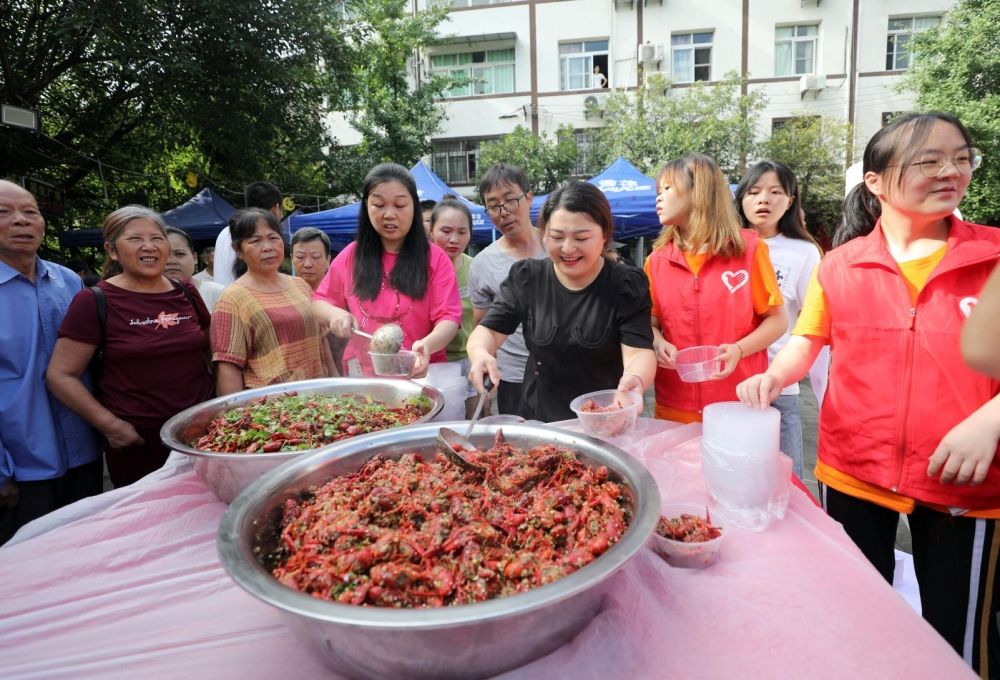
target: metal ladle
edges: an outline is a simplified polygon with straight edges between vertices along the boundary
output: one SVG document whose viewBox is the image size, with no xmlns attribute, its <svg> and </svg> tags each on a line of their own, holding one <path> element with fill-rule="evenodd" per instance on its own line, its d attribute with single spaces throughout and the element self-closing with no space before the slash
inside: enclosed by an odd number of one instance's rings
<svg viewBox="0 0 1000 680">
<path fill-rule="evenodd" d="M 403 343 L 403 333 L 401 327 L 397 324 L 383 324 L 372 335 L 352 326 L 351 332 L 355 334 L 368 339 L 370 342 L 370 348 L 372 352 L 384 354 L 395 354 L 399 352 Z"/>
<path fill-rule="evenodd" d="M 439 429 L 437 437 L 438 446 L 452 462 L 465 469 L 479 473 L 485 472 L 483 468 L 466 459 L 459 451 L 472 452 L 479 450 L 469 438 L 482 410 L 487 395 L 493 386 L 492 380 L 486 375 L 483 382 L 483 389 L 472 418 L 463 436 L 449 428 L 443 427 Z"/>
</svg>

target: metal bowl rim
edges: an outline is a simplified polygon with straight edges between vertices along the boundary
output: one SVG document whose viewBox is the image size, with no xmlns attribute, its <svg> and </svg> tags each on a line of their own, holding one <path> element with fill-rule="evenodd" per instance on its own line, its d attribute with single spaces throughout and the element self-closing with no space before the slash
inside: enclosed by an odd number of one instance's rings
<svg viewBox="0 0 1000 680">
<path fill-rule="evenodd" d="M 655 480 L 643 464 L 619 448 L 594 437 L 553 427 L 520 423 L 477 427 L 477 434 L 503 429 L 515 439 L 520 435 L 581 447 L 585 456 L 596 450 L 615 463 L 607 466 L 632 487 L 636 502 L 633 520 L 622 539 L 590 564 L 552 583 L 518 594 L 472 604 L 438 608 L 414 608 L 398 609 L 349 605 L 318 599 L 283 586 L 259 565 L 247 546 L 240 544 L 240 516 L 246 516 L 242 523 L 253 520 L 248 513 L 284 490 L 302 469 L 311 467 L 334 453 L 325 451 L 288 463 L 256 480 L 233 501 L 221 520 L 217 537 L 217 547 L 223 567 L 238 585 L 259 599 L 287 613 L 298 615 L 314 622 L 365 628 L 417 631 L 450 628 L 472 623 L 481 624 L 541 609 L 593 589 L 615 573 L 646 545 L 659 516 L 660 498 Z M 363 453 L 384 444 L 397 444 L 403 429 L 361 435 L 338 445 L 355 449 L 351 454 Z M 415 438 L 444 426 L 459 426 L 467 421 L 409 425 L 404 433 Z"/>
<path fill-rule="evenodd" d="M 255 398 L 287 392 L 309 389 L 318 389 L 335 386 L 355 386 L 359 388 L 370 387 L 372 383 L 389 386 L 403 384 L 415 385 L 414 396 L 421 394 L 433 399 L 433 407 L 412 425 L 424 424 L 438 414 L 444 406 L 444 396 L 437 388 L 407 380 L 376 377 L 331 377 L 280 383 L 251 389 L 214 398 L 189 407 L 167 420 L 161 428 L 160 435 L 164 444 L 174 450 L 193 457 L 215 460 L 245 460 L 278 461 L 292 459 L 302 455 L 322 452 L 341 444 L 343 440 L 315 448 L 284 452 L 266 453 L 223 453 L 200 450 L 192 447 L 172 435 L 172 431 L 178 424 L 190 420 L 193 416 L 206 410 L 218 407 L 221 413 L 225 404 L 235 398 L 239 398 L 239 403 L 233 403 L 227 408 L 236 408 Z"/>
</svg>

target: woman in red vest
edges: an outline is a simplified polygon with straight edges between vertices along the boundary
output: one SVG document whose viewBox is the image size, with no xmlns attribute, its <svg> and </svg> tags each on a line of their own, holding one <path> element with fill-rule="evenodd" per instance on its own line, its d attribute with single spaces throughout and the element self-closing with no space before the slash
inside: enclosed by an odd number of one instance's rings
<svg viewBox="0 0 1000 680">
<path fill-rule="evenodd" d="M 969 368 L 962 362 L 960 338 L 963 325 L 1000 256 L 1000 230 L 966 223 L 953 215 L 981 158 L 963 124 L 948 113 L 904 115 L 872 136 L 863 158 L 864 188 L 845 204 L 845 214 L 881 216 L 824 258 L 811 285 L 792 338 L 764 373 L 748 379 L 737 388 L 742 401 L 762 407 L 804 375 L 822 346 L 831 345 L 831 376 L 821 413 L 816 478 L 821 482 L 824 507 L 837 520 L 887 581 L 893 581 L 895 536 L 899 513 L 908 514 L 923 616 L 983 678 L 1000 678 L 1000 579 L 997 572 L 1000 553 L 1000 468 L 996 455 L 1000 429 L 1000 383 Z"/>
<path fill-rule="evenodd" d="M 644 267 L 650 283 L 654 345 L 658 366 L 655 379 L 656 417 L 685 423 L 700 422 L 702 409 L 710 403 L 736 399 L 735 387 L 741 380 L 767 368 L 767 348 L 787 330 L 787 318 L 767 247 L 753 231 L 742 229 L 726 179 L 713 160 L 697 153 L 666 163 L 659 176 L 656 211 L 663 228 Z M 680 381 L 674 362 L 678 350 L 701 345 L 719 345 L 721 369 L 706 382 L 694 383 Z"/>
</svg>

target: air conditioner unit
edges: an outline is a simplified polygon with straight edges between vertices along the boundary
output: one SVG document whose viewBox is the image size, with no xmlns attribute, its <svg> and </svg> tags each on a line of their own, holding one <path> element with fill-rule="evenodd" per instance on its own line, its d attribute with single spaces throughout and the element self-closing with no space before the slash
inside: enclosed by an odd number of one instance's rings
<svg viewBox="0 0 1000 680">
<path fill-rule="evenodd" d="M 819 7 L 821 0 L 801 0 L 801 7 L 805 8 L 810 7 Z"/>
<path fill-rule="evenodd" d="M 800 80 L 800 95 L 804 96 L 805 94 L 810 92 L 817 93 L 826 87 L 826 77 L 823 75 L 803 75 Z"/>
<path fill-rule="evenodd" d="M 664 48 L 662 44 L 657 44 L 646 43 L 638 45 L 638 61 L 642 64 L 650 64 L 654 63 L 658 64 L 663 61 Z"/>
<path fill-rule="evenodd" d="M 584 107 L 584 113 L 586 118 L 590 118 L 593 116 L 603 117 L 604 109 L 605 107 L 604 98 L 592 95 L 588 95 L 583 101 Z"/>
</svg>

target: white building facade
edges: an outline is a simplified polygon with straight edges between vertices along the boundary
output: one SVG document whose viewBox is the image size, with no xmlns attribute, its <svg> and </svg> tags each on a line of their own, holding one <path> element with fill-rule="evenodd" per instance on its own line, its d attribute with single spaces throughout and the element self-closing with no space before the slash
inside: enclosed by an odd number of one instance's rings
<svg viewBox="0 0 1000 680">
<path fill-rule="evenodd" d="M 412 59 L 414 82 L 433 72 L 455 71 L 472 76 L 472 84 L 452 90 L 441 102 L 447 117 L 434 145 L 432 167 L 446 182 L 465 193 L 471 193 L 478 171 L 478 146 L 524 125 L 537 134 L 550 134 L 571 123 L 583 148 L 588 144 L 587 130 L 601 125 L 600 116 L 587 114 L 587 101 L 599 105 L 610 88 L 634 90 L 645 73 L 664 72 L 677 89 L 698 81 L 715 82 L 734 70 L 748 78 L 747 90 L 763 90 L 768 103 L 760 118 L 762 138 L 789 117 L 819 115 L 837 117 L 854 124 L 856 156 L 889 115 L 913 108 L 913 95 L 896 92 L 895 85 L 911 63 L 907 43 L 912 34 L 935 24 L 954 1 L 944 0 L 442 0 L 451 4 L 447 20 L 438 28 L 445 41 Z M 341 120 L 333 129 L 343 143 L 352 143 L 352 132 Z M 417 10 L 429 0 L 415 0 Z"/>
</svg>

